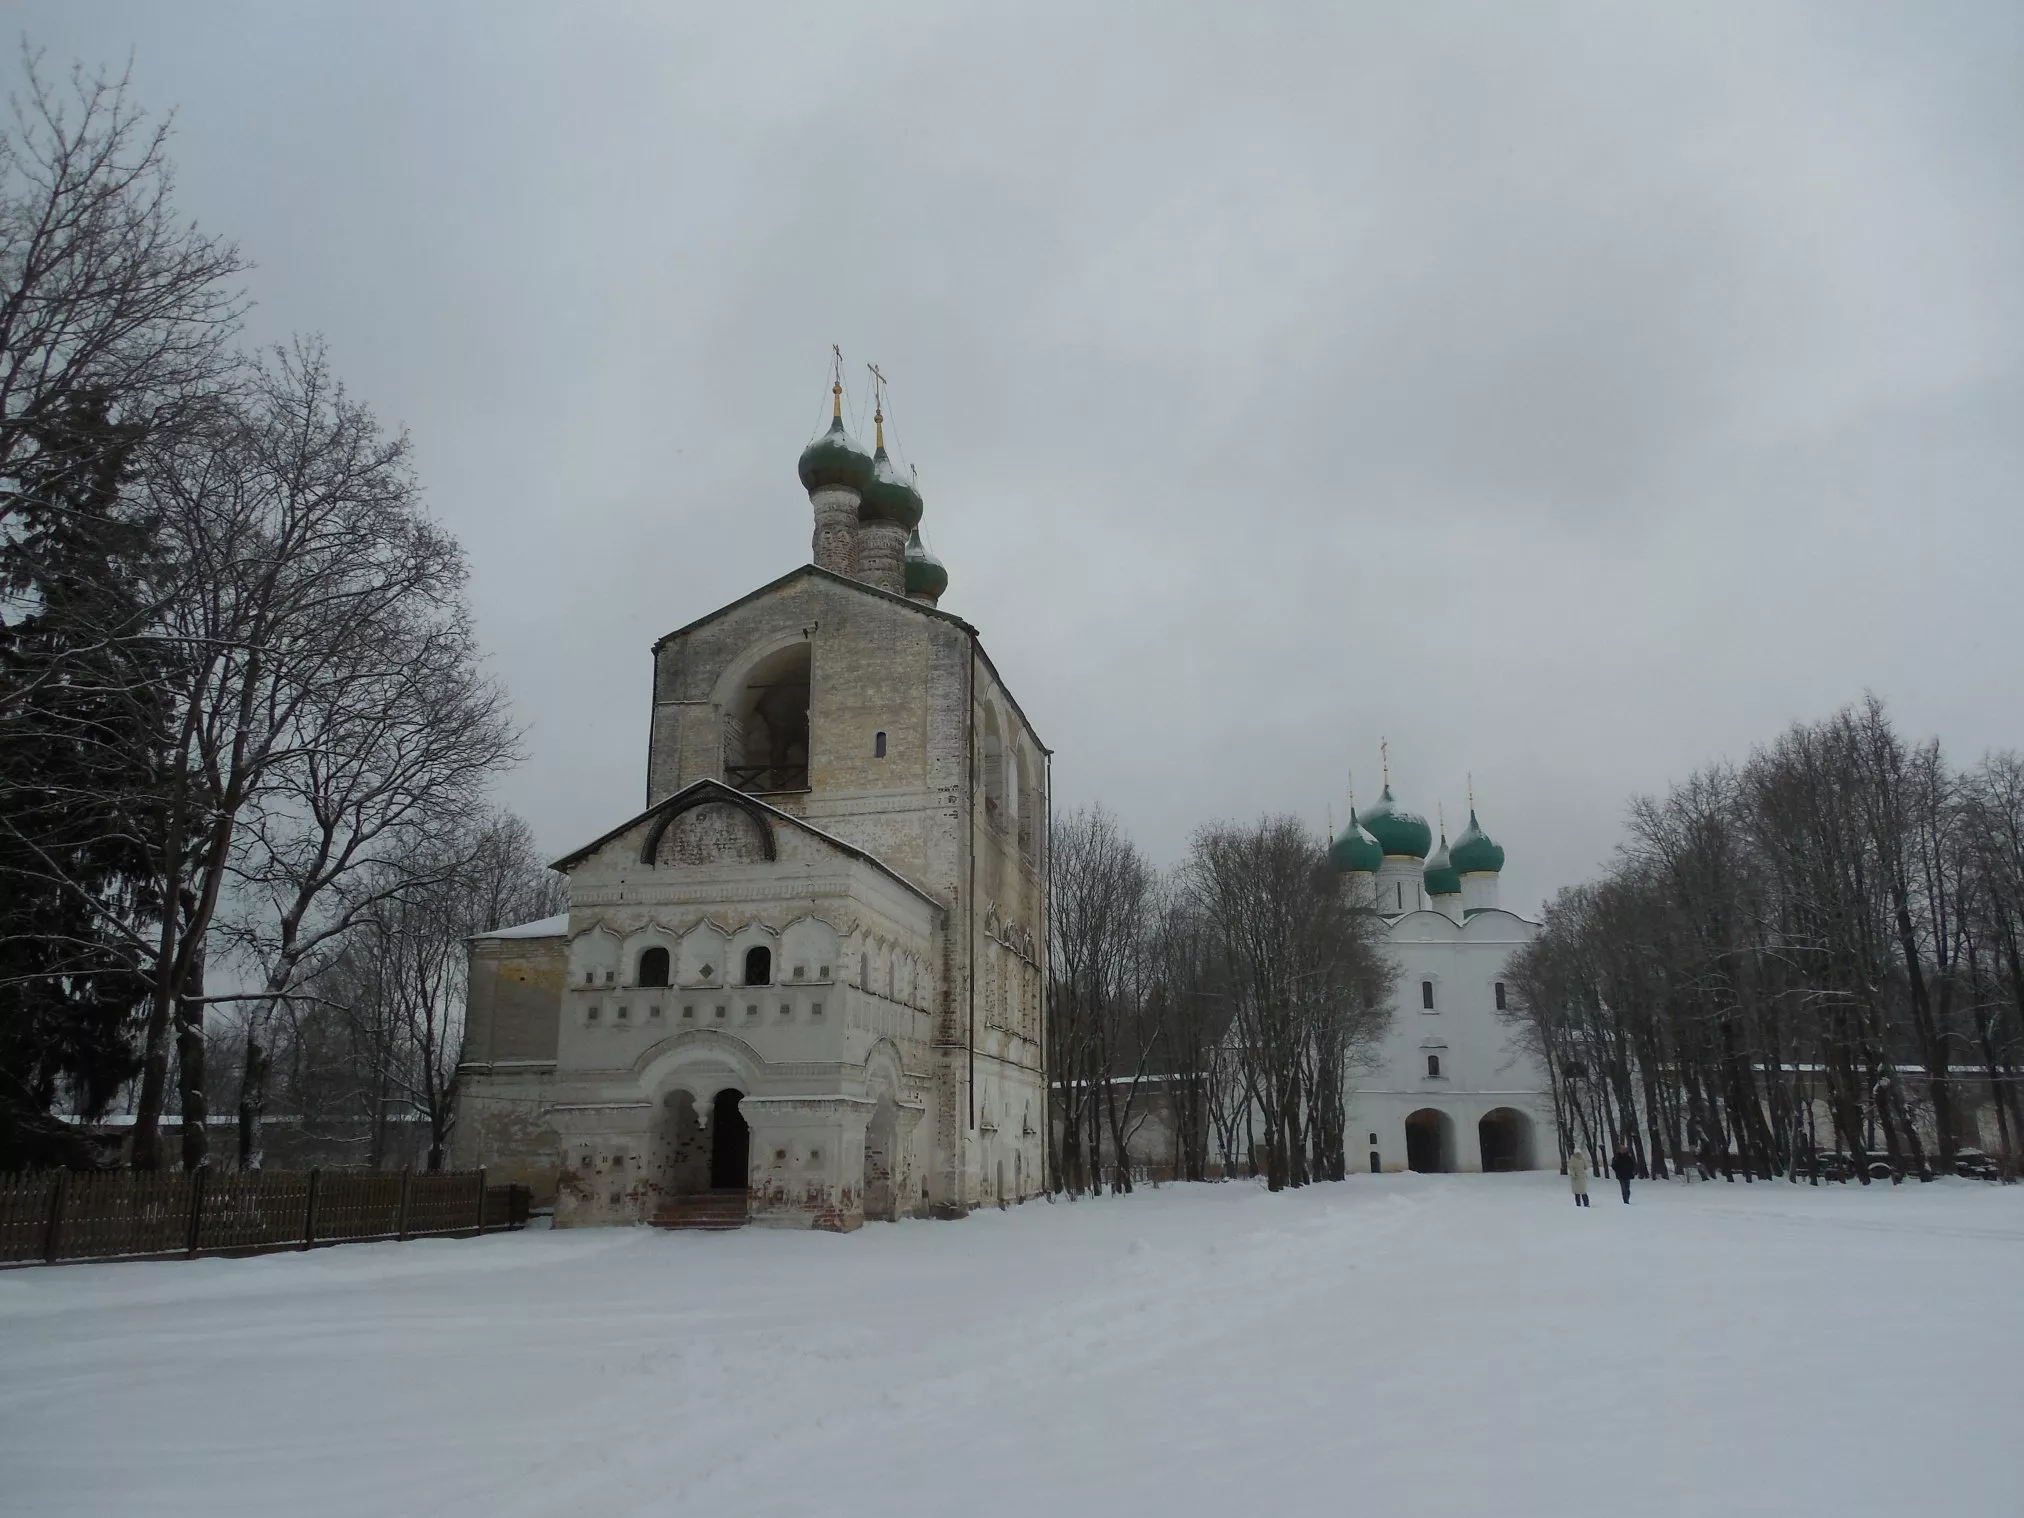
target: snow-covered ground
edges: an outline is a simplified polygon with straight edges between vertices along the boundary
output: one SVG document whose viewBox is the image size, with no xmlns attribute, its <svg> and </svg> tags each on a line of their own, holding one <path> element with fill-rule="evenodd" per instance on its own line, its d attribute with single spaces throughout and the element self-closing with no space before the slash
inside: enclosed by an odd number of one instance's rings
<svg viewBox="0 0 2024 1518">
<path fill-rule="evenodd" d="M 1955 1182 L 1862 1189 L 1729 1184 L 1642 1186 L 1628 1209 L 1603 1185 L 1581 1213 L 1555 1176 L 1362 1177 L 1275 1197 L 1250 1184 L 1169 1188 L 1117 1202 L 1035 1205 L 954 1224 L 872 1226 L 855 1235 L 549 1232 L 221 1261 L 23 1270 L 0 1275 L 0 1510 L 14 1518 L 54 1515 L 485 1515 L 958 1515 L 1109 1514 L 1660 1515 L 1994 1513 L 2016 1510 L 2024 1353 L 2024 1189 Z"/>
</svg>

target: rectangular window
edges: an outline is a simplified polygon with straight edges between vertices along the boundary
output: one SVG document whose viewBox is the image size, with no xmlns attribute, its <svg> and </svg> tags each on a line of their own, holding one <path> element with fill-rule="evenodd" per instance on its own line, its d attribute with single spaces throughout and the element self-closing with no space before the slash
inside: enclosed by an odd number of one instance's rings
<svg viewBox="0 0 2024 1518">
<path fill-rule="evenodd" d="M 649 1013 L 650 1019 L 659 1019 L 662 1015 L 662 1008 L 657 1005 L 651 1007 Z"/>
<path fill-rule="evenodd" d="M 793 978 L 797 980 L 804 979 L 806 974 L 806 965 L 796 965 L 793 970 Z"/>
<path fill-rule="evenodd" d="M 694 1005 L 684 1005 L 682 1009 L 681 1015 L 683 1019 L 693 1019 L 695 1011 Z"/>
<path fill-rule="evenodd" d="M 757 1017 L 759 1010 L 758 1004 L 748 1004 L 746 1014 L 749 1017 Z"/>
<path fill-rule="evenodd" d="M 779 1005 L 779 1016 L 786 1017 L 791 1015 L 791 1004 L 784 1002 Z"/>
<path fill-rule="evenodd" d="M 616 1010 L 616 1020 L 629 1020 L 629 1008 L 625 1006 L 619 1006 Z"/>
<path fill-rule="evenodd" d="M 823 1004 L 819 1001 L 811 1004 L 811 1017 L 819 1019 L 823 1014 Z"/>
<path fill-rule="evenodd" d="M 1499 981 L 1494 984 L 1494 997 L 1496 1010 L 1507 1010 L 1506 984 Z"/>
<path fill-rule="evenodd" d="M 1434 997 L 1434 983 L 1430 980 L 1422 980 L 1422 1004 L 1423 1010 L 1433 1011 L 1435 1006 Z"/>
<path fill-rule="evenodd" d="M 586 1020 L 594 1022 L 599 1020 L 599 1008 L 595 1005 L 590 1005 L 586 1011 Z"/>
<path fill-rule="evenodd" d="M 717 1004 L 714 1010 L 715 1019 L 722 1020 L 727 1017 L 727 1006 L 723 1004 Z"/>
<path fill-rule="evenodd" d="M 819 979 L 826 981 L 831 978 L 831 970 L 829 965 L 821 965 L 819 972 Z"/>
</svg>

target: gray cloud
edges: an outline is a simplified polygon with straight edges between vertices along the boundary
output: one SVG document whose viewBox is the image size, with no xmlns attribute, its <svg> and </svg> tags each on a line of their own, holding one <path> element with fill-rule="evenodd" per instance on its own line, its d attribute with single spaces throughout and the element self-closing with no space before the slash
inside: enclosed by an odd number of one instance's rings
<svg viewBox="0 0 2024 1518">
<path fill-rule="evenodd" d="M 1486 823 L 1509 848 L 1511 898 L 1527 903 L 1590 871 L 1614 844 L 1623 800 L 1872 688 L 1965 755 L 2019 741 L 2024 377 L 2023 15 L 2012 6 L 1412 7 L 636 8 L 38 5 L 19 23 L 59 59 L 133 60 L 143 98 L 176 109 L 186 207 L 255 257 L 260 333 L 321 329 L 355 388 L 413 431 L 434 504 L 470 547 L 483 630 L 532 730 L 533 759 L 504 789 L 556 852 L 598 832 L 640 800 L 652 638 L 807 558 L 808 517 L 792 461 L 821 416 L 827 344 L 884 365 L 952 590 L 1051 744 L 1061 800 L 1105 799 L 1162 858 L 1202 819 L 1274 809 L 1340 816 L 1345 768 L 1374 790 L 1378 736 L 1390 735 L 1400 798 L 1455 820 L 1473 769 Z"/>
</svg>

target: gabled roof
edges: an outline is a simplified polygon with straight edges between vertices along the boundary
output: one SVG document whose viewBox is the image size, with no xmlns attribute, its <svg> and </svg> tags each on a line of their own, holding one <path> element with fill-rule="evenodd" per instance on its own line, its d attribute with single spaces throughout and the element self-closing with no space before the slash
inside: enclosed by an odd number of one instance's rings
<svg viewBox="0 0 2024 1518">
<path fill-rule="evenodd" d="M 652 817 L 659 821 L 648 837 L 644 862 L 650 861 L 653 848 L 667 824 L 686 811 L 714 802 L 733 805 L 762 823 L 786 823 L 814 837 L 847 856 L 872 866 L 940 911 L 943 905 L 935 896 L 869 852 L 768 803 L 717 780 L 699 779 L 549 865 L 554 870 L 566 872 L 617 838 Z M 773 857 L 769 832 L 768 857 Z"/>
<path fill-rule="evenodd" d="M 1007 700 L 1046 755 L 1054 751 L 1038 738 L 1038 734 L 984 648 L 978 628 L 958 616 L 812 563 L 803 565 L 658 638 L 651 649 L 657 655 L 663 646 L 801 578 L 809 578 L 824 581 L 950 624 L 966 634 Z"/>
<path fill-rule="evenodd" d="M 472 935 L 468 941 L 529 939 L 566 936 L 569 917 L 567 911 L 552 916 L 488 932 Z"/>
<path fill-rule="evenodd" d="M 662 636 L 652 645 L 655 652 L 668 642 L 706 625 L 751 602 L 800 578 L 818 578 L 912 610 L 959 627 L 974 637 L 978 629 L 959 616 L 921 603 L 812 563 L 804 564 L 728 603 Z"/>
</svg>

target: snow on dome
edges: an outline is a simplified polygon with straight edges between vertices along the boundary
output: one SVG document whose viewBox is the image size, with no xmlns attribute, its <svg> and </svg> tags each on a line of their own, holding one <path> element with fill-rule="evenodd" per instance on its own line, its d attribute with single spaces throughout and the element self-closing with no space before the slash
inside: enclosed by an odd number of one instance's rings
<svg viewBox="0 0 2024 1518">
<path fill-rule="evenodd" d="M 890 522 L 910 530 L 918 526 L 923 514 L 923 500 L 916 486 L 901 474 L 881 442 L 874 455 L 871 475 L 861 494 L 859 509 L 859 522 Z"/>
<path fill-rule="evenodd" d="M 1377 840 L 1386 856 L 1424 859 L 1432 846 L 1433 838 L 1432 830 L 1424 818 L 1397 807 L 1387 781 L 1377 804 L 1362 814 L 1361 821 L 1366 830 Z"/>
<path fill-rule="evenodd" d="M 826 488 L 843 488 L 861 492 L 872 478 L 873 460 L 847 432 L 839 412 L 833 419 L 830 427 L 803 450 L 798 463 L 798 474 L 803 487 L 810 492 Z"/>
</svg>

